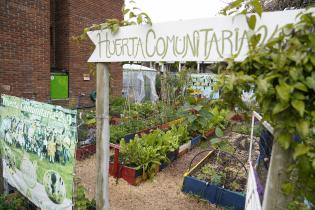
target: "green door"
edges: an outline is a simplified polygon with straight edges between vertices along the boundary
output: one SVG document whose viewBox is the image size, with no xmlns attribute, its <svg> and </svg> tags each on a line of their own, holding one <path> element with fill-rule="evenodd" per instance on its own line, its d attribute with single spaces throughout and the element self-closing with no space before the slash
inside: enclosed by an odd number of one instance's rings
<svg viewBox="0 0 315 210">
<path fill-rule="evenodd" d="M 67 99 L 68 97 L 68 75 L 64 73 L 51 73 L 51 99 Z"/>
</svg>

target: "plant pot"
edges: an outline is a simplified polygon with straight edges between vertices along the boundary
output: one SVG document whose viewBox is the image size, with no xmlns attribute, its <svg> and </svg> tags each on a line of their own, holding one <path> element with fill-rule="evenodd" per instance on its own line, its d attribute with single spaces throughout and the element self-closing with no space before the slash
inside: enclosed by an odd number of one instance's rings
<svg viewBox="0 0 315 210">
<path fill-rule="evenodd" d="M 193 137 L 191 141 L 191 147 L 193 147 L 200 143 L 201 139 L 201 135 L 196 135 L 198 136 Z"/>
<path fill-rule="evenodd" d="M 181 156 L 188 152 L 191 148 L 191 139 L 190 141 L 184 144 L 179 147 L 179 154 L 177 155 Z"/>
<path fill-rule="evenodd" d="M 208 138 L 214 135 L 215 133 L 215 129 L 213 128 L 209 130 L 204 133 L 204 137 L 207 138 Z"/>
<path fill-rule="evenodd" d="M 87 157 L 95 153 L 96 153 L 96 144 L 91 144 L 89 145 L 83 146 L 76 149 L 76 160 L 82 160 Z"/>
<path fill-rule="evenodd" d="M 110 162 L 109 170 L 109 174 L 114 177 L 117 178 L 122 178 L 132 185 L 138 185 L 148 177 L 145 175 L 143 175 L 143 170 L 141 169 L 137 169 L 133 167 L 129 167 L 124 165 L 119 165 L 117 173 L 115 173 L 114 168 L 114 163 L 112 162 Z"/>
<path fill-rule="evenodd" d="M 244 121 L 244 116 L 240 114 L 235 114 L 229 119 L 232 121 L 239 122 Z"/>
<path fill-rule="evenodd" d="M 115 125 L 119 125 L 121 121 L 120 117 L 114 116 L 112 116 L 110 122 L 110 124 Z"/>
<path fill-rule="evenodd" d="M 181 118 L 174 120 L 167 123 L 170 127 L 173 125 L 177 125 L 181 123 L 182 121 L 183 123 L 184 118 Z"/>
<path fill-rule="evenodd" d="M 129 133 L 131 134 L 126 134 L 124 137 L 125 142 L 127 143 L 131 142 L 129 141 L 131 140 L 135 137 L 135 133 Z"/>
<path fill-rule="evenodd" d="M 165 123 L 166 124 L 162 124 L 157 127 L 162 130 L 166 130 L 170 129 L 170 128 L 169 124 Z"/>
<path fill-rule="evenodd" d="M 146 128 L 148 129 L 144 129 L 136 133 L 137 134 L 140 136 L 144 135 L 145 134 L 150 134 L 148 133 L 152 132 L 152 130 L 156 129 L 154 128 Z"/>
<path fill-rule="evenodd" d="M 172 152 L 170 152 L 167 154 L 167 158 L 168 158 L 170 162 L 167 162 L 161 163 L 160 167 L 160 171 L 167 167 L 169 164 L 170 163 L 177 159 L 179 153 L 179 149 L 176 150 Z"/>
</svg>

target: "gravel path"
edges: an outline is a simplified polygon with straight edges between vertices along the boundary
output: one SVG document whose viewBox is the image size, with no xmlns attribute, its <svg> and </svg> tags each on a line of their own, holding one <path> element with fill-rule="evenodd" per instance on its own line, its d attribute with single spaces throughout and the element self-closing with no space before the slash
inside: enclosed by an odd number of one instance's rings
<svg viewBox="0 0 315 210">
<path fill-rule="evenodd" d="M 132 186 L 122 179 L 119 179 L 118 184 L 116 184 L 116 180 L 112 177 L 110 177 L 110 206 L 112 210 L 122 210 L 126 209 L 131 210 L 187 210 L 216 209 L 213 205 L 209 205 L 207 202 L 199 200 L 191 196 L 185 194 L 181 192 L 181 188 L 183 180 L 183 175 L 194 155 L 203 150 L 200 148 L 195 148 L 178 159 L 162 171 L 158 173 L 156 177 L 151 180 L 142 183 L 138 186 Z M 79 179 L 81 183 L 88 191 L 88 197 L 93 198 L 95 194 L 96 166 L 95 154 L 89 158 L 82 161 L 77 161 L 76 168 L 76 175 Z"/>
</svg>

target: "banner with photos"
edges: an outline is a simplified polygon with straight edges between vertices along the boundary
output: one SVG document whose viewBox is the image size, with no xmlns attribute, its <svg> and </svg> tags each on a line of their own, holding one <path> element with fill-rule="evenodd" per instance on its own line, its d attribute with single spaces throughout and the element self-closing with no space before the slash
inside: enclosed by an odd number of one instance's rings
<svg viewBox="0 0 315 210">
<path fill-rule="evenodd" d="M 37 206 L 42 209 L 53 210 L 71 210 L 73 205 L 72 201 L 73 187 L 73 175 L 75 159 L 74 156 L 77 139 L 76 118 L 76 111 L 67 109 L 61 107 L 6 95 L 2 95 L 0 109 L 0 141 L 3 166 L 3 175 L 7 182 L 19 191 Z"/>
<path fill-rule="evenodd" d="M 202 97 L 214 99 L 218 99 L 219 97 L 219 92 L 215 91 L 214 91 L 213 87 L 217 79 L 215 74 L 211 74 L 203 73 L 201 74 L 191 74 L 191 79 L 189 87 L 194 90 L 193 94 L 194 93 L 197 95 L 201 95 Z"/>
</svg>

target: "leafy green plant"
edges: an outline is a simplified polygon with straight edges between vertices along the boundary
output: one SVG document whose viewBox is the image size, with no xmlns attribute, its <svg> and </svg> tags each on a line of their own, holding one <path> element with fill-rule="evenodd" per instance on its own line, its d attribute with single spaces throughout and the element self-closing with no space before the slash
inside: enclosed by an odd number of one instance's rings
<svg viewBox="0 0 315 210">
<path fill-rule="evenodd" d="M 120 142 L 121 139 L 124 138 L 124 137 L 128 132 L 127 128 L 123 126 L 119 125 L 111 125 L 110 128 L 110 141 L 111 143 L 115 143 L 115 144 Z"/>
<path fill-rule="evenodd" d="M 189 134 L 187 125 L 181 125 L 177 126 L 172 126 L 171 130 L 169 132 L 174 136 L 176 136 L 177 134 L 179 141 L 179 145 L 182 145 L 188 142 L 191 138 Z"/>
<path fill-rule="evenodd" d="M 156 130 L 151 133 L 143 136 L 140 138 L 137 134 L 134 139 L 127 143 L 123 140 L 120 141 L 120 152 L 121 158 L 124 164 L 135 167 L 138 169 L 142 169 L 144 173 L 148 173 L 149 177 L 153 177 L 156 172 L 155 167 L 159 165 L 164 162 L 168 162 L 167 153 L 174 151 L 178 148 L 178 136 L 174 136 L 170 131 L 166 132 L 160 130 Z"/>
<path fill-rule="evenodd" d="M 289 177 L 290 180 L 284 181 L 287 185 L 284 192 L 293 196 L 293 203 L 304 203 L 305 198 L 315 205 L 315 187 L 314 183 L 315 171 L 315 155 L 314 133 L 312 130 L 315 125 L 315 74 L 314 70 L 315 62 L 315 37 L 314 32 L 315 16 L 311 14 L 299 14 L 299 23 L 293 24 L 289 24 L 283 28 L 279 36 L 270 40 L 264 45 L 258 45 L 262 35 L 258 34 L 252 35 L 250 39 L 250 50 L 246 59 L 241 62 L 237 62 L 231 59 L 218 84 L 221 88 L 221 97 L 228 103 L 246 108 L 246 105 L 241 104 L 241 94 L 243 90 L 252 89 L 264 118 L 274 127 L 274 132 L 275 138 L 278 142 L 291 156 L 293 163 L 288 169 Z M 248 1 L 258 13 L 259 1 Z M 234 9 L 241 5 L 244 1 L 239 1 L 233 4 Z M 249 20 L 251 28 L 254 28 L 256 22 Z M 300 140 L 296 141 L 296 135 L 298 135 Z"/>
<path fill-rule="evenodd" d="M 209 181 L 211 183 L 217 185 L 222 185 L 224 182 L 226 176 L 224 172 L 220 171 L 218 171 L 210 164 L 208 164 L 201 168 L 201 169 L 197 176 L 198 179 Z"/>
<path fill-rule="evenodd" d="M 4 195 L 0 195 L 0 210 L 26 210 L 27 208 L 28 203 L 27 199 L 18 193 L 11 193 L 13 194 Z"/>
<path fill-rule="evenodd" d="M 194 104 L 187 103 L 183 106 L 184 107 L 177 112 L 179 116 L 184 118 L 184 122 L 188 127 L 189 133 L 194 134 L 201 133 L 207 129 L 207 125 L 210 120 L 211 120 L 213 116 L 210 110 L 210 106 L 206 99 L 203 101 L 198 102 L 200 103 Z"/>
<path fill-rule="evenodd" d="M 234 153 L 235 152 L 235 148 L 232 145 L 228 140 L 223 138 L 224 134 L 220 127 L 216 127 L 215 130 L 216 137 L 211 139 L 210 140 L 212 147 L 215 149 L 230 153 Z"/>
<path fill-rule="evenodd" d="M 118 96 L 114 97 L 110 97 L 110 101 L 109 103 L 110 105 L 109 110 L 109 114 L 112 116 L 120 116 L 120 114 L 122 114 L 125 108 L 127 103 L 128 103 L 126 99 L 127 98 L 121 97 L 117 97 Z"/>
<path fill-rule="evenodd" d="M 96 203 L 94 199 L 93 200 L 89 200 L 86 196 L 86 190 L 83 186 L 79 186 L 76 192 L 76 197 L 74 209 L 77 210 L 96 210 Z"/>
</svg>

